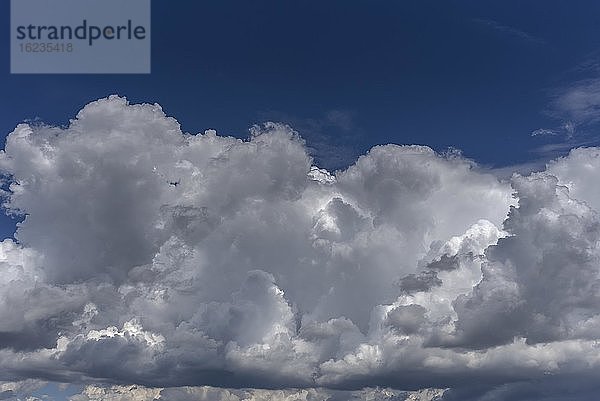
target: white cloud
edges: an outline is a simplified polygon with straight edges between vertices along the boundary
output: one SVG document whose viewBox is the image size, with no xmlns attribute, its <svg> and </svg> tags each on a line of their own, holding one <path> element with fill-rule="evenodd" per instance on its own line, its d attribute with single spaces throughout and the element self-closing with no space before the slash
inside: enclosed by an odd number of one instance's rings
<svg viewBox="0 0 600 401">
<path fill-rule="evenodd" d="M 272 123 L 254 128 L 247 142 L 211 132 L 189 136 L 156 105 L 131 105 L 123 98 L 111 97 L 87 105 L 66 129 L 22 124 L 10 134 L 0 160 L 0 169 L 13 180 L 4 206 L 27 217 L 17 230 L 17 242 L 6 240 L 0 244 L 0 264 L 6 273 L 0 276 L 0 380 L 39 379 L 86 383 L 90 386 L 73 400 L 124 399 L 128 387 L 99 387 L 98 383 L 147 385 L 140 397 L 157 396 L 149 387 L 159 387 L 163 399 L 281 400 L 360 399 L 451 399 L 455 397 L 498 397 L 524 390 L 513 385 L 552 376 L 557 388 L 573 376 L 587 378 L 598 366 L 596 343 L 600 329 L 599 302 L 600 193 L 593 184 L 600 171 L 598 149 L 578 149 L 550 164 L 545 172 L 501 181 L 458 155 L 440 155 L 424 146 L 376 146 L 347 169 L 334 174 L 314 167 L 303 142 L 288 126 Z M 475 380 L 482 385 L 466 396 L 464 382 Z M 269 392 L 234 388 L 270 388 Z M 423 389 L 451 388 L 446 392 Z"/>
<path fill-rule="evenodd" d="M 73 396 L 68 400 L 73 401 L 162 401 L 343 401 L 437 401 L 444 394 L 445 390 L 433 389 L 427 389 L 416 391 L 403 392 L 387 388 L 368 388 L 358 391 L 332 391 L 324 389 L 297 389 L 275 390 L 245 389 L 223 389 L 205 386 L 197 387 L 189 387 L 161 388 L 153 389 L 132 385 L 124 386 L 120 385 L 110 386 L 88 385 L 80 393 Z"/>
<path fill-rule="evenodd" d="M 69 401 L 151 401 L 160 399 L 160 395 L 161 389 L 145 388 L 141 386 L 131 385 L 124 386 L 120 385 L 107 387 L 103 387 L 95 385 L 90 385 L 85 387 L 81 393 L 71 397 Z"/>
<path fill-rule="evenodd" d="M 487 19 L 482 19 L 479 18 L 472 20 L 476 23 L 481 25 L 486 26 L 497 32 L 511 37 L 516 38 L 522 41 L 537 45 L 545 45 L 546 43 L 544 40 L 520 29 L 511 26 L 505 25 L 493 20 Z"/>
<path fill-rule="evenodd" d="M 558 130 L 540 128 L 535 130 L 531 133 L 531 136 L 555 136 L 559 134 L 560 133 L 556 131 Z"/>
<path fill-rule="evenodd" d="M 598 107 L 600 104 L 600 80 L 596 79 L 591 79 L 578 82 L 568 87 L 558 95 L 554 101 L 555 111 L 569 120 L 578 123 L 588 123 L 598 121 L 600 114 Z"/>
</svg>

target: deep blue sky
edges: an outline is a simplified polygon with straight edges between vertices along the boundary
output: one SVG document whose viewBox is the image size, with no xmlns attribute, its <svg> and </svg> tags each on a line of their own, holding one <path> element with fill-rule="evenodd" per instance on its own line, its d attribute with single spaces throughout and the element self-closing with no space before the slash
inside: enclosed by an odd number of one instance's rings
<svg viewBox="0 0 600 401">
<path fill-rule="evenodd" d="M 177 118 L 185 131 L 196 133 L 212 127 L 224 134 L 246 137 L 248 127 L 263 120 L 287 121 L 307 139 L 320 165 L 333 169 L 342 168 L 373 145 L 385 143 L 426 144 L 441 152 L 452 145 L 482 164 L 498 167 L 524 163 L 547 156 L 545 145 L 594 142 L 594 121 L 578 121 L 578 134 L 566 139 L 559 135 L 541 138 L 531 136 L 532 131 L 543 127 L 558 132 L 567 119 L 552 107 L 552 99 L 582 80 L 596 78 L 600 36 L 600 2 L 594 1 L 394 1 L 363 0 L 273 1 L 190 1 L 152 0 L 152 75 L 9 75 L 9 1 L 0 1 L 0 55 L 0 133 L 5 136 L 22 120 L 38 118 L 47 123 L 65 124 L 86 102 L 115 93 L 127 96 L 131 102 L 159 102 L 168 114 Z M 2 236 L 13 229 L 6 223 Z"/>
</svg>

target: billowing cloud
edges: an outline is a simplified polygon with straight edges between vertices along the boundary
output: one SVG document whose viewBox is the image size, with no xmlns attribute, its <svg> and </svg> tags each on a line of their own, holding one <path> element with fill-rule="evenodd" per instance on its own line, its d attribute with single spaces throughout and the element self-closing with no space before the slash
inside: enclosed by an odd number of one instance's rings
<svg viewBox="0 0 600 401">
<path fill-rule="evenodd" d="M 555 391 L 571 394 L 574 377 L 584 397 L 592 391 L 600 361 L 600 280 L 600 193 L 594 184 L 600 172 L 599 149 L 583 148 L 549 164 L 545 171 L 503 181 L 456 154 L 441 155 L 424 146 L 376 146 L 347 169 L 333 173 L 314 166 L 303 141 L 290 127 L 274 123 L 252 128 L 249 140 L 218 136 L 213 130 L 197 135 L 183 134 L 176 120 L 166 116 L 158 105 L 133 105 L 115 96 L 88 104 L 67 127 L 21 124 L 9 135 L 0 159 L 0 169 L 11 183 L 3 198 L 7 211 L 25 216 L 13 239 L 0 244 L 0 380 L 13 383 L 31 379 L 87 384 L 73 400 L 122 399 L 133 391 L 144 399 L 201 400 L 326 400 L 347 399 L 384 400 L 521 399 L 546 397 L 534 383 L 549 383 Z"/>
</svg>

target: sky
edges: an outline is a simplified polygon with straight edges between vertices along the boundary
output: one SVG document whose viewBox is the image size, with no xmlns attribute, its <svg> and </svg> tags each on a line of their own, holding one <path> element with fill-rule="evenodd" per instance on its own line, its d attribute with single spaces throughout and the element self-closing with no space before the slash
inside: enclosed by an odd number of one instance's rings
<svg viewBox="0 0 600 401">
<path fill-rule="evenodd" d="M 583 123 L 551 103 L 555 98 L 582 80 L 597 78 L 597 51 L 600 41 L 597 1 L 582 1 L 575 4 L 560 1 L 500 2 L 460 1 L 435 2 L 355 1 L 310 1 L 294 4 L 271 1 L 174 2 L 154 0 L 152 27 L 152 75 L 8 75 L 8 34 L 2 34 L 2 109 L 0 129 L 5 135 L 26 118 L 64 125 L 87 102 L 116 93 L 136 102 L 159 102 L 169 115 L 177 116 L 185 132 L 197 133 L 213 127 L 224 134 L 245 137 L 250 125 L 268 120 L 290 122 L 316 147 L 323 167 L 342 168 L 376 143 L 426 144 L 440 151 L 452 145 L 480 163 L 502 166 L 530 161 L 538 155 L 532 152 L 546 143 L 529 135 L 537 129 L 557 130 L 570 119 L 576 126 Z M 2 25 L 8 28 L 8 1 L 2 2 Z"/>
<path fill-rule="evenodd" d="M 600 3 L 593 1 L 416 1 L 235 1 L 193 2 L 152 0 L 152 74 L 144 75 L 9 74 L 9 1 L 0 1 L 0 128 L 5 144 L 0 157 L 5 214 L 0 221 L 0 328 L 0 399 L 16 400 L 28 396 L 58 400 L 266 400 L 391 400 L 414 401 L 597 400 L 600 326 L 600 191 L 597 187 L 600 162 Z"/>
<path fill-rule="evenodd" d="M 152 75 L 9 75 L 7 28 L 0 38 L 0 51 L 5 55 L 0 66 L 0 132 L 5 136 L 24 120 L 37 120 L 54 124 L 66 124 L 80 108 L 90 101 L 116 93 L 136 102 L 156 102 L 179 120 L 185 132 L 198 133 L 210 128 L 244 139 L 252 125 L 267 121 L 287 122 L 303 135 L 321 167 L 342 169 L 375 144 L 425 144 L 441 152 L 452 146 L 479 163 L 497 167 L 544 161 L 576 145 L 598 143 L 594 131 L 598 112 L 567 96 L 584 80 L 597 80 L 600 37 L 597 1 L 582 1 L 575 4 L 560 1 L 502 2 L 459 1 L 436 2 L 342 1 L 288 3 L 269 1 L 174 2 L 153 0 L 152 41 Z M 1 2 L 1 25 L 9 27 L 9 1 Z M 597 102 L 599 85 L 585 95 Z M 2 235 L 10 236 L 10 221 L 4 221 Z M 530 136 L 533 132 L 559 134 Z"/>
</svg>

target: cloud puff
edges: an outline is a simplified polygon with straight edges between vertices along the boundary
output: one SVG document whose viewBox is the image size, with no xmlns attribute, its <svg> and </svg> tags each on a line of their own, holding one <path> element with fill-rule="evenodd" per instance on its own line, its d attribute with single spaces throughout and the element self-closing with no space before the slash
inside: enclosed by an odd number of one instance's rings
<svg viewBox="0 0 600 401">
<path fill-rule="evenodd" d="M 182 387 L 159 389 L 150 389 L 140 386 L 133 385 L 121 386 L 117 385 L 111 386 L 88 385 L 81 392 L 71 397 L 69 401 L 152 401 L 156 400 L 175 401 L 343 401 L 432 401 L 439 400 L 446 390 L 427 389 L 419 391 L 405 392 L 390 389 L 376 388 L 369 388 L 358 391 L 335 391 L 323 389 L 297 389 L 275 390 L 244 389 L 240 390 L 230 389 L 221 389 L 207 386 L 197 387 Z"/>
<path fill-rule="evenodd" d="M 0 381 L 35 379 L 89 384 L 75 400 L 118 399 L 121 389 L 93 384 L 136 385 L 143 397 L 161 395 L 161 399 L 286 399 L 343 399 L 512 399 L 537 391 L 532 383 L 548 381 L 558 391 L 570 392 L 568 384 L 575 376 L 583 392 L 591 389 L 600 360 L 597 341 L 600 328 L 599 267 L 600 227 L 600 193 L 593 184 L 600 170 L 598 149 L 579 149 L 549 165 L 546 171 L 503 181 L 456 154 L 441 155 L 424 146 L 376 146 L 345 170 L 332 173 L 314 166 L 302 139 L 289 127 L 272 122 L 252 129 L 248 141 L 217 135 L 213 130 L 197 135 L 183 134 L 176 120 L 165 116 L 159 105 L 133 105 L 115 96 L 88 104 L 66 128 L 21 124 L 8 136 L 0 167 L 11 183 L 4 195 L 4 208 L 25 217 L 12 240 L 0 242 L 0 348 Z M 264 388 L 270 395 L 242 394 L 235 388 Z M 381 389 L 364 395 L 362 388 Z"/>
</svg>

